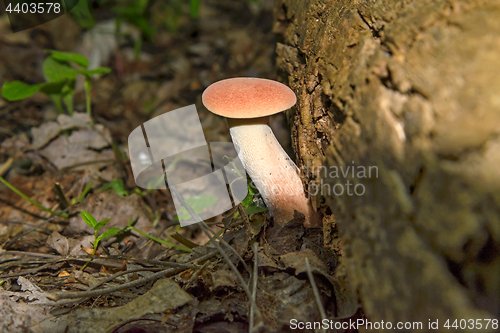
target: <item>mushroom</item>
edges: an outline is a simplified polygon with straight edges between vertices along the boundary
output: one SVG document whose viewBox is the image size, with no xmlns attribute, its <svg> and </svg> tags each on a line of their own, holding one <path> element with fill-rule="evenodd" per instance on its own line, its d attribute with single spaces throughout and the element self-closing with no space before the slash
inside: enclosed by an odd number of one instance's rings
<svg viewBox="0 0 500 333">
<path fill-rule="evenodd" d="M 304 227 L 321 227 L 322 223 L 319 214 L 313 210 L 310 201 L 305 194 L 298 168 L 286 153 L 277 140 L 269 126 L 269 116 L 287 110 L 296 103 L 296 96 L 290 88 L 278 82 L 266 79 L 254 78 L 233 78 L 219 81 L 211 85 L 203 92 L 202 99 L 203 103 L 208 110 L 215 114 L 226 117 L 229 126 L 232 139 L 238 150 L 238 155 L 251 179 L 262 196 L 272 216 L 278 224 L 282 225 L 294 218 L 294 209 L 305 215 Z"/>
</svg>

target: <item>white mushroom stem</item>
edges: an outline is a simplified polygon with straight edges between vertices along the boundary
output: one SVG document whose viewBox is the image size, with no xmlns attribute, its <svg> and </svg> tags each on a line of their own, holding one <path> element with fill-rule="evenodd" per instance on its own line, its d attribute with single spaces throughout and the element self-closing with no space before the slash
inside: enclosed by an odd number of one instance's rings
<svg viewBox="0 0 500 333">
<path fill-rule="evenodd" d="M 313 210 L 309 200 L 305 194 L 300 176 L 299 169 L 286 153 L 277 140 L 268 124 L 269 117 L 247 119 L 227 119 L 230 127 L 230 132 L 233 142 L 239 150 L 238 155 L 251 179 L 262 196 L 271 214 L 280 226 L 293 219 L 294 210 L 301 212 L 306 218 L 304 225 L 308 227 L 320 226 L 321 221 L 318 214 Z"/>
</svg>

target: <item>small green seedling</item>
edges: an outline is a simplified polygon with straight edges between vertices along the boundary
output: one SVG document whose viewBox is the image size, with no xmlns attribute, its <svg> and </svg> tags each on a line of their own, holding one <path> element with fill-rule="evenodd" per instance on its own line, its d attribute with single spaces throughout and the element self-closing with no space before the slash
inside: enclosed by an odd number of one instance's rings
<svg viewBox="0 0 500 333">
<path fill-rule="evenodd" d="M 119 196 L 126 196 L 129 194 L 127 190 L 124 189 L 124 185 L 122 180 L 120 179 L 113 179 L 111 182 L 104 185 L 99 188 L 97 192 L 99 192 L 108 189 L 114 190 Z"/>
<path fill-rule="evenodd" d="M 9 101 L 14 101 L 27 98 L 39 91 L 43 92 L 51 98 L 55 105 L 59 113 L 64 113 L 63 102 L 69 114 L 73 115 L 73 97 L 75 92 L 76 76 L 80 74 L 84 76 L 85 80 L 84 85 L 86 97 L 86 103 L 87 113 L 91 115 L 91 102 L 90 98 L 91 86 L 91 77 L 95 74 L 102 74 L 111 72 L 109 68 L 100 67 L 92 70 L 88 70 L 89 62 L 84 56 L 76 53 L 47 50 L 50 54 L 45 60 L 42 67 L 46 82 L 32 85 L 26 84 L 19 81 L 5 82 L 1 91 L 1 95 Z"/>
<path fill-rule="evenodd" d="M 105 219 L 99 222 L 89 213 L 82 210 L 81 213 L 83 220 L 90 226 L 94 229 L 95 236 L 93 254 L 94 255 L 96 254 L 99 243 L 101 240 L 115 235 L 123 231 L 122 229 L 116 228 L 112 228 L 106 231 L 99 236 L 98 235 L 98 230 L 105 226 L 110 219 L 110 218 Z"/>
</svg>

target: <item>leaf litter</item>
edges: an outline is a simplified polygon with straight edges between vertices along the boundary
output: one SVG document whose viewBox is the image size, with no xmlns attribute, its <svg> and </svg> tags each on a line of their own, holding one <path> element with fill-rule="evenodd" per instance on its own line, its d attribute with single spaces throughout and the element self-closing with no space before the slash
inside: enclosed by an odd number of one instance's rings
<svg viewBox="0 0 500 333">
<path fill-rule="evenodd" d="M 71 332 L 249 332 L 249 300 L 239 279 L 197 226 L 177 229 L 176 213 L 170 193 L 164 190 L 149 191 L 136 188 L 127 158 L 127 137 L 133 129 L 152 117 L 189 104 L 197 104 L 207 142 L 229 141 L 227 125 L 223 119 L 208 112 L 200 105 L 201 91 L 213 82 L 228 77 L 249 75 L 277 79 L 273 65 L 274 39 L 272 35 L 271 7 L 252 7 L 254 15 L 249 18 L 249 3 L 211 0 L 205 3 L 198 21 L 182 20 L 178 32 L 160 31 L 137 57 L 126 38 L 113 39 L 113 46 L 92 58 L 96 65 L 113 67 L 113 73 L 95 80 L 92 94 L 93 120 L 85 112 L 85 98 L 81 90 L 75 93 L 75 115 L 55 114 L 50 100 L 38 93 L 26 100 L 0 103 L 0 121 L 5 125 L 0 132 L 0 163 L 12 157 L 15 161 L 2 176 L 31 199 L 55 211 L 63 210 L 63 200 L 54 190 L 54 184 L 59 183 L 70 206 L 68 218 L 54 217 L 36 208 L 6 188 L 0 187 L 0 301 L 2 332 L 63 332 L 69 328 Z M 279 230 L 263 211 L 241 207 L 206 222 L 221 233 L 222 238 L 232 249 L 221 246 L 249 286 L 255 275 L 246 268 L 254 266 L 253 244 L 257 243 L 256 311 L 253 323 L 259 333 L 288 331 L 290 318 L 307 321 L 320 320 L 321 316 L 305 263 L 307 257 L 327 318 L 347 318 L 359 315 L 357 300 L 339 269 L 340 242 L 331 239 L 325 246 L 321 230 L 305 230 L 300 214 Z M 18 47 L 32 37 L 24 35 L 18 43 L 6 39 L 0 40 L 0 73 L 12 64 L 7 80 L 20 79 L 31 84 L 42 82 L 41 68 L 44 58 L 43 50 L 55 47 L 44 42 L 30 40 L 32 47 Z M 96 41 L 88 37 L 100 28 L 85 34 L 68 23 L 72 30 L 63 36 L 57 24 L 45 27 L 43 31 L 58 40 L 55 48 L 61 50 L 64 43 L 85 49 L 88 54 L 97 54 Z M 125 228 L 130 222 L 145 234 L 131 230 L 101 242 L 95 256 L 91 256 L 94 238 L 93 231 L 81 218 L 80 210 L 89 211 L 98 221 L 111 218 L 100 232 L 115 228 Z M 177 233 L 186 240 L 199 245 L 190 253 L 156 242 L 144 234 L 178 244 L 171 236 Z M 12 52 L 17 52 L 37 65 L 38 74 L 15 65 L 18 60 Z M 280 120 L 272 120 L 283 142 L 289 142 L 289 132 Z M 163 7 L 157 3 L 151 10 L 161 11 Z M 82 267 L 92 257 L 91 263 L 81 272 Z"/>
</svg>

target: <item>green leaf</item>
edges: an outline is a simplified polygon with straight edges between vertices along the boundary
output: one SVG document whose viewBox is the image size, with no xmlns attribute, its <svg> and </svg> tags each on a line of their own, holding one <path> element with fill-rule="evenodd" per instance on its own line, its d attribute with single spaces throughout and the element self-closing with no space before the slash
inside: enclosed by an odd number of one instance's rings
<svg viewBox="0 0 500 333">
<path fill-rule="evenodd" d="M 190 0 L 189 6 L 190 14 L 191 18 L 198 18 L 199 13 L 200 1 L 201 0 Z"/>
<path fill-rule="evenodd" d="M 75 80 L 71 80 L 66 84 L 64 85 L 61 92 L 62 96 L 62 99 L 68 111 L 69 115 L 73 115 L 73 98 L 75 91 Z"/>
<path fill-rule="evenodd" d="M 98 223 L 97 224 L 94 228 L 95 231 L 97 231 L 104 226 L 105 226 L 110 219 L 111 218 L 106 218 L 108 219 L 103 220 Z"/>
<path fill-rule="evenodd" d="M 90 76 L 97 74 L 106 74 L 111 72 L 111 69 L 106 67 L 99 67 L 92 70 L 84 70 L 78 71 L 82 74 Z"/>
<path fill-rule="evenodd" d="M 128 195 L 128 191 L 125 190 L 124 187 L 123 181 L 120 179 L 113 179 L 112 182 L 111 182 L 100 187 L 98 191 L 101 191 L 109 188 L 113 190 L 120 196 L 124 196 Z"/>
<path fill-rule="evenodd" d="M 247 186 L 248 188 L 248 193 L 247 197 L 240 203 L 245 207 L 248 207 L 254 205 L 253 199 L 255 192 L 254 188 L 250 185 L 252 183 L 250 182 L 249 181 Z"/>
<path fill-rule="evenodd" d="M 69 52 L 64 52 L 52 50 L 46 50 L 51 53 L 51 57 L 54 59 L 65 62 L 73 62 L 85 68 L 89 67 L 89 62 L 86 57 L 80 54 Z"/>
<path fill-rule="evenodd" d="M 23 99 L 31 96 L 39 90 L 41 89 L 44 84 L 42 83 L 33 85 L 29 85 L 19 81 L 14 81 L 10 82 L 5 82 L 2 88 L 1 93 L 4 98 L 10 101 L 14 101 Z"/>
<path fill-rule="evenodd" d="M 103 239 L 113 236 L 121 232 L 122 230 L 118 228 L 112 228 L 106 231 L 98 237 L 97 237 L 96 241 L 98 242 Z"/>
<path fill-rule="evenodd" d="M 57 60 L 49 56 L 44 62 L 42 66 L 43 71 L 45 78 L 47 82 L 59 82 L 64 81 L 70 79 L 74 79 L 78 73 L 78 70 L 73 69 L 68 63 Z"/>
<path fill-rule="evenodd" d="M 69 13 L 78 24 L 82 27 L 86 29 L 90 29 L 95 23 L 92 13 L 91 13 L 88 0 L 79 0 L 75 6 L 71 9 Z"/>
<path fill-rule="evenodd" d="M 64 112 L 62 104 L 62 95 L 60 94 L 52 94 L 48 96 L 50 96 L 53 102 L 56 107 L 56 108 L 60 114 L 64 114 Z"/>
<path fill-rule="evenodd" d="M 48 82 L 44 84 L 43 85 L 40 90 L 42 92 L 48 95 L 61 94 L 62 89 L 64 88 L 65 82 L 63 81 L 61 82 Z"/>
<path fill-rule="evenodd" d="M 186 200 L 186 203 L 190 205 L 194 212 L 197 214 L 201 213 L 204 209 L 212 206 L 216 203 L 218 199 L 216 196 L 208 195 L 197 195 L 199 196 L 194 196 Z M 191 216 L 185 207 L 182 207 L 178 213 L 180 214 L 173 219 L 177 221 L 180 219 L 185 220 L 190 218 Z"/>
<path fill-rule="evenodd" d="M 266 207 L 261 207 L 254 205 L 246 207 L 245 206 L 245 210 L 248 215 L 252 215 L 257 213 L 264 212 L 268 210 Z"/>
<path fill-rule="evenodd" d="M 90 226 L 94 229 L 98 223 L 96 219 L 89 213 L 87 212 L 82 210 L 81 213 L 83 220 Z"/>
</svg>

